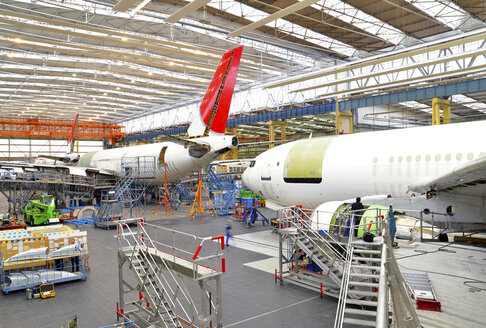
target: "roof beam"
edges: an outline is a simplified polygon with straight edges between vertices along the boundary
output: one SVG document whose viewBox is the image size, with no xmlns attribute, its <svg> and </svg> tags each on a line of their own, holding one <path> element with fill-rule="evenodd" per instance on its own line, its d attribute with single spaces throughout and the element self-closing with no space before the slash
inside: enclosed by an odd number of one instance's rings
<svg viewBox="0 0 486 328">
<path fill-rule="evenodd" d="M 244 34 L 266 24 L 275 20 L 286 16 L 299 10 L 309 6 L 321 0 L 304 0 L 300 2 L 280 10 L 279 11 L 260 20 L 252 23 L 237 30 L 230 33 L 228 36 L 234 38 L 242 34 Z"/>
<path fill-rule="evenodd" d="M 211 1 L 212 0 L 194 0 L 183 7 L 174 13 L 165 20 L 168 23 L 175 23 L 179 20 L 189 15 L 201 7 L 205 5 Z"/>
<path fill-rule="evenodd" d="M 121 0 L 113 7 L 113 11 L 118 11 L 123 12 L 128 11 L 128 9 L 134 5 L 138 0 Z"/>
</svg>

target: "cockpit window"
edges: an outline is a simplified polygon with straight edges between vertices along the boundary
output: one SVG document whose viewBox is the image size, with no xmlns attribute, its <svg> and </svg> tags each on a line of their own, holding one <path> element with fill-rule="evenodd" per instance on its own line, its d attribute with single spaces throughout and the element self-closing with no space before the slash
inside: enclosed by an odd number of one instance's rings
<svg viewBox="0 0 486 328">
<path fill-rule="evenodd" d="M 250 162 L 250 166 L 248 167 L 254 167 L 256 162 L 255 160 L 254 160 Z"/>
</svg>

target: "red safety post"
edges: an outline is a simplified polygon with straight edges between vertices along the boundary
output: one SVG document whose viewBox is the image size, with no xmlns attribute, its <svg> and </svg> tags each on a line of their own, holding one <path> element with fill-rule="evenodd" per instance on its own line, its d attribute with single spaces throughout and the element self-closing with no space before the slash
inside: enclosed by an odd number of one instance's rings
<svg viewBox="0 0 486 328">
<path fill-rule="evenodd" d="M 368 224 L 368 229 L 366 230 L 370 230 L 373 222 L 373 220 L 371 220 L 369 226 Z"/>
<path fill-rule="evenodd" d="M 192 258 L 194 260 L 196 259 L 201 249 L 202 249 L 202 245 L 199 245 L 194 254 Z"/>
<path fill-rule="evenodd" d="M 144 245 L 144 235 L 145 234 L 141 233 L 141 244 Z M 142 218 L 140 218 L 141 224 L 142 229 L 143 227 L 144 219 Z"/>
<path fill-rule="evenodd" d="M 301 205 L 296 205 L 297 208 L 300 208 L 301 211 L 300 212 L 301 216 L 300 214 L 299 221 L 300 225 L 303 226 L 303 206 Z"/>
<path fill-rule="evenodd" d="M 323 287 L 321 282 L 320 284 L 320 297 L 322 300 L 323 291 Z"/>
<path fill-rule="evenodd" d="M 222 258 L 222 272 L 225 273 L 225 258 Z"/>
</svg>

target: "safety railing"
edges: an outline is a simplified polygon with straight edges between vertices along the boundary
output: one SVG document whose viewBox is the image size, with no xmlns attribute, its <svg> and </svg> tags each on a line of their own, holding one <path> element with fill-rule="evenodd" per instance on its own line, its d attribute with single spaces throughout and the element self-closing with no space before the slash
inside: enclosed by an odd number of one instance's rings
<svg viewBox="0 0 486 328">
<path fill-rule="evenodd" d="M 383 253 L 386 257 L 386 261 L 382 261 L 382 272 L 380 272 L 380 285 L 378 298 L 377 317 L 376 328 L 383 328 L 388 327 L 388 288 L 381 288 L 382 281 L 388 281 L 392 304 L 393 321 L 396 328 L 416 328 L 421 326 L 416 313 L 415 308 L 407 291 L 406 283 L 401 273 L 392 250 L 389 232 L 388 222 L 384 222 L 385 233 L 383 234 L 384 238 L 384 246 Z M 382 280 L 381 275 L 387 278 Z"/>
<path fill-rule="evenodd" d="M 354 248 L 352 243 L 353 241 L 353 233 L 350 233 L 349 236 L 347 246 L 346 258 L 344 262 L 343 273 L 341 280 L 340 293 L 339 293 L 337 310 L 336 311 L 335 325 L 333 326 L 336 328 L 340 328 L 343 326 L 346 303 L 349 285 L 349 281 L 350 277 L 353 253 Z M 350 231 L 354 231 L 354 220 L 352 220 L 350 224 Z"/>
<path fill-rule="evenodd" d="M 205 278 L 209 276 L 218 275 L 225 271 L 225 260 L 222 251 L 224 248 L 224 236 L 215 236 L 202 238 L 195 235 L 174 230 L 145 222 L 143 226 L 145 230 L 151 237 L 151 239 L 157 249 L 164 254 L 164 258 L 170 259 L 174 262 L 178 260 L 186 264 L 190 263 L 192 270 L 192 278 L 195 279 Z"/>
</svg>

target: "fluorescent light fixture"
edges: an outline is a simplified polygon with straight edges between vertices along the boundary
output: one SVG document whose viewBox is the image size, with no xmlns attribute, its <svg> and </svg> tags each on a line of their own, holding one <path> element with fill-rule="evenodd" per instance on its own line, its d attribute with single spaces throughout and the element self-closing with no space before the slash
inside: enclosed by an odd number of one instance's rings
<svg viewBox="0 0 486 328">
<path fill-rule="evenodd" d="M 17 37 L 12 40 L 16 43 L 23 43 L 23 40 L 21 38 Z"/>
<path fill-rule="evenodd" d="M 139 4 L 136 8 L 132 10 L 131 15 L 134 15 L 141 9 L 151 1 L 152 0 L 144 0 L 143 2 Z"/>
<path fill-rule="evenodd" d="M 128 38 L 124 36 L 120 39 L 123 41 L 127 41 L 128 39 Z"/>
</svg>

